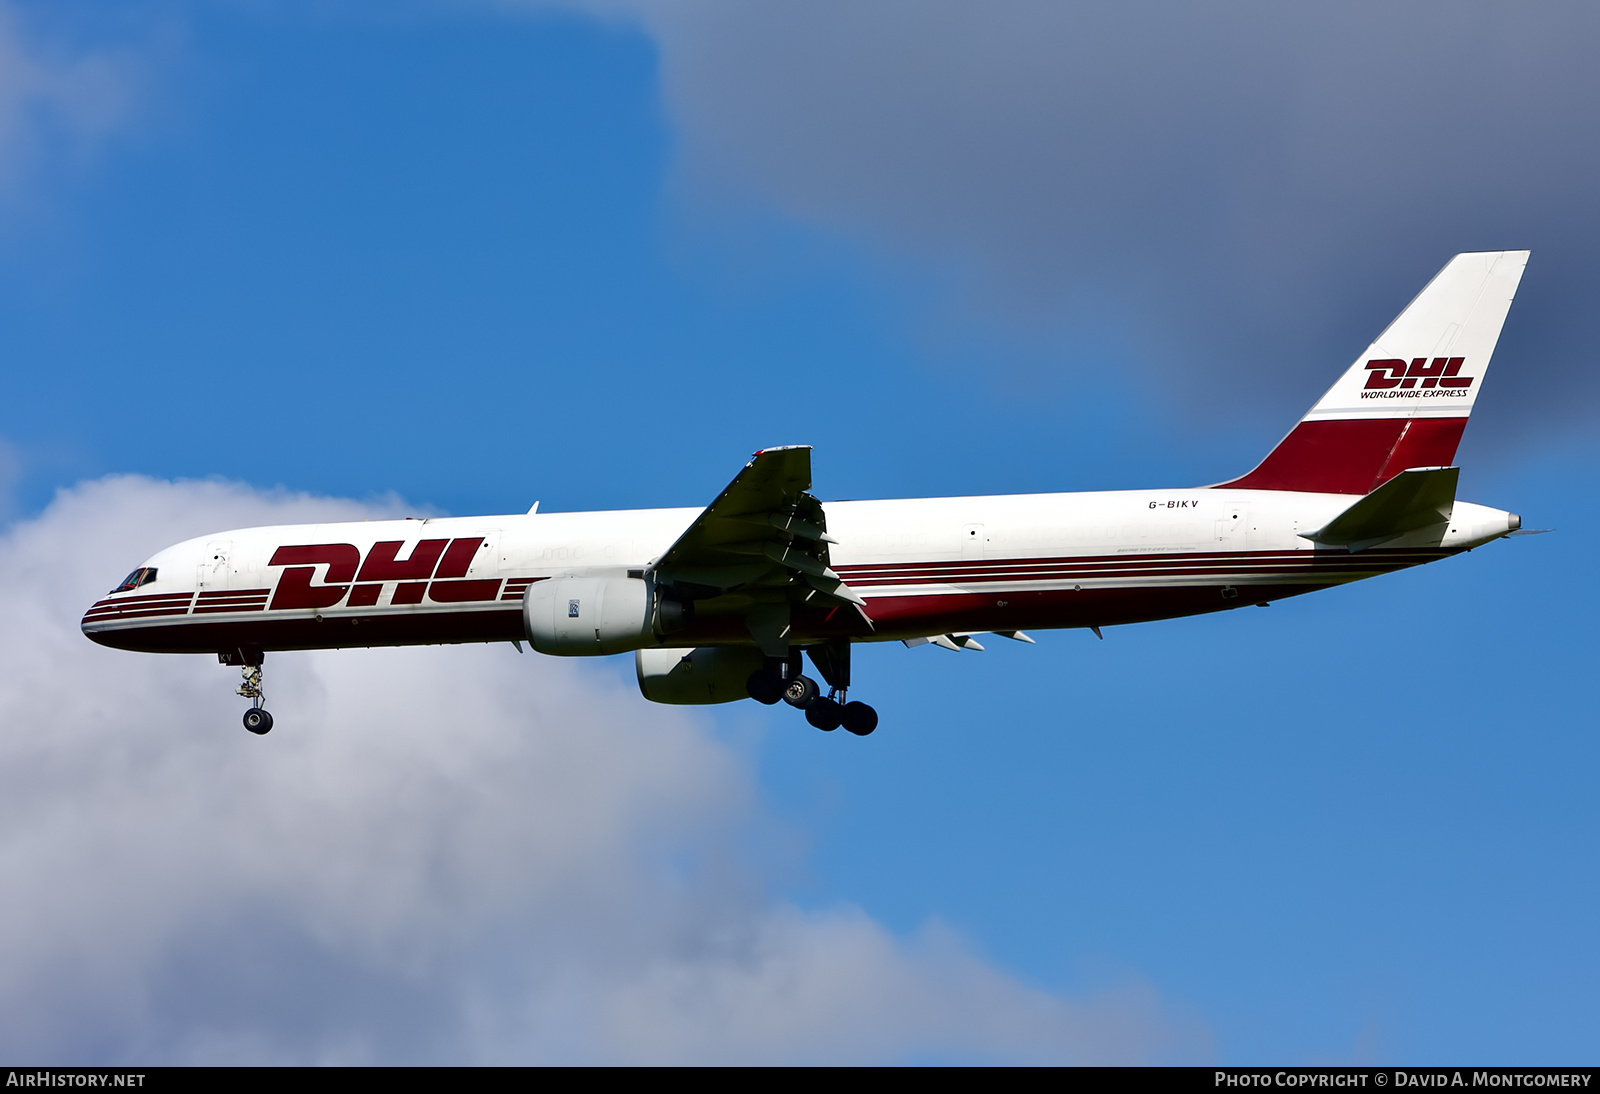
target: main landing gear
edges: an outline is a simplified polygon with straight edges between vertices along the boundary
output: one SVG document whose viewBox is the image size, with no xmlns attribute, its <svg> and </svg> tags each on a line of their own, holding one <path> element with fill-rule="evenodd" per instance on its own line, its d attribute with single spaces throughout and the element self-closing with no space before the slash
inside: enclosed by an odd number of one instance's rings
<svg viewBox="0 0 1600 1094">
<path fill-rule="evenodd" d="M 268 733 L 273 727 L 273 717 L 264 707 L 263 672 L 264 652 L 257 650 L 238 650 L 229 652 L 219 652 L 218 658 L 221 663 L 240 667 L 243 674 L 243 682 L 237 690 L 237 694 L 252 701 L 252 707 L 243 714 L 243 726 L 251 733 L 261 735 Z"/>
<path fill-rule="evenodd" d="M 819 683 L 801 673 L 802 664 L 797 651 L 786 659 L 770 659 L 767 665 L 751 674 L 747 681 L 747 691 L 753 699 L 766 705 L 773 705 L 781 701 L 804 711 L 807 722 L 817 729 L 829 732 L 841 727 L 858 736 L 870 735 L 878 726 L 878 716 L 874 708 L 863 702 L 846 700 L 849 683 L 849 644 L 841 642 L 806 649 L 820 673 L 830 686 L 829 693 L 823 697 Z"/>
</svg>

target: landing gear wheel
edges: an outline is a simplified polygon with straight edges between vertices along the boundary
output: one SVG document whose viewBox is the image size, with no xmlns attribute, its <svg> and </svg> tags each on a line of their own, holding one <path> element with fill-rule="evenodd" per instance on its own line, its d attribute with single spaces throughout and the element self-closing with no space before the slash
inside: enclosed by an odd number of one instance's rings
<svg viewBox="0 0 1600 1094">
<path fill-rule="evenodd" d="M 852 701 L 844 706 L 841 713 L 841 725 L 848 731 L 859 736 L 870 735 L 878 726 L 878 715 L 874 708 L 864 703 Z"/>
<path fill-rule="evenodd" d="M 750 697 L 765 705 L 774 705 L 784 696 L 785 682 L 777 672 L 770 668 L 762 668 L 754 672 L 748 677 L 746 687 Z"/>
<path fill-rule="evenodd" d="M 819 697 L 820 689 L 816 682 L 805 676 L 796 676 L 787 683 L 782 696 L 785 702 L 799 709 L 806 709 Z"/>
<path fill-rule="evenodd" d="M 219 654 L 219 659 L 226 663 L 240 666 L 243 673 L 243 681 L 236 693 L 242 697 L 252 701 L 252 706 L 243 716 L 244 727 L 253 734 L 262 735 L 268 733 L 273 725 L 272 716 L 264 708 L 263 672 L 264 652 L 238 650 L 231 654 L 225 651 Z"/>
<path fill-rule="evenodd" d="M 816 698 L 804 709 L 807 722 L 819 730 L 832 731 L 838 728 L 841 724 L 843 709 L 839 703 L 829 698 Z"/>
</svg>

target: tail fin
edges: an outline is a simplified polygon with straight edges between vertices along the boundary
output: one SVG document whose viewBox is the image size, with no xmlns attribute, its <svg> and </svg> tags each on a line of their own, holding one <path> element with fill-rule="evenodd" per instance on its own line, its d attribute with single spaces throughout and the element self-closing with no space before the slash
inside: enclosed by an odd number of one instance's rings
<svg viewBox="0 0 1600 1094">
<path fill-rule="evenodd" d="M 1408 468 L 1445 466 L 1451 463 L 1530 252 L 1520 251 L 1461 253 L 1451 260 L 1263 461 L 1247 475 L 1218 486 L 1249 489 L 1366 494 Z"/>
</svg>

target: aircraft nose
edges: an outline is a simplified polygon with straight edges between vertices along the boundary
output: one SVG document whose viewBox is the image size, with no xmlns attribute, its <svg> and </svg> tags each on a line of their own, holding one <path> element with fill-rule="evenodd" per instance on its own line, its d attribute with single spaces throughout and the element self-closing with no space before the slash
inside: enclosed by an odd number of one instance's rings
<svg viewBox="0 0 1600 1094">
<path fill-rule="evenodd" d="M 99 645 L 112 645 L 106 640 L 105 629 L 106 625 L 117 616 L 116 603 L 107 597 L 97 601 L 88 608 L 80 623 L 80 628 L 85 636 Z"/>
<path fill-rule="evenodd" d="M 112 646 L 102 631 L 93 625 L 92 617 L 86 614 L 80 625 L 83 634 L 92 641 L 103 646 Z"/>
<path fill-rule="evenodd" d="M 91 605 L 82 618 L 80 627 L 86 637 L 99 644 L 115 648 L 155 650 L 159 648 L 159 628 L 152 632 L 150 624 L 163 622 L 165 617 L 187 616 L 195 594 L 191 589 L 179 589 L 160 592 L 132 591 L 120 588 Z"/>
</svg>

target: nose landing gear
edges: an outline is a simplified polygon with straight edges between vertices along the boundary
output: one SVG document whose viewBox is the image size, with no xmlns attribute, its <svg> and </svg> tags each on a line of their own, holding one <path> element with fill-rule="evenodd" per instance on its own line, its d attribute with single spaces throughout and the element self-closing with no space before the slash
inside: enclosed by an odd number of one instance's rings
<svg viewBox="0 0 1600 1094">
<path fill-rule="evenodd" d="M 265 734 L 270 731 L 273 725 L 273 719 L 270 713 L 263 708 L 253 707 L 245 712 L 243 719 L 243 725 L 248 731 L 260 735 Z"/>
<path fill-rule="evenodd" d="M 264 653 L 258 650 L 238 650 L 218 653 L 220 663 L 241 667 L 244 680 L 235 693 L 252 701 L 252 707 L 244 713 L 242 720 L 244 727 L 253 734 L 264 735 L 273 728 L 273 717 L 264 707 L 263 673 Z"/>
</svg>

